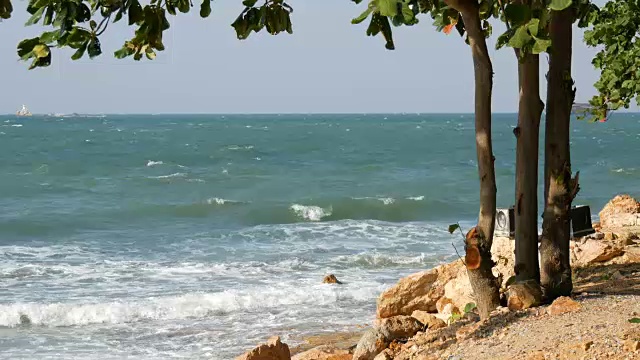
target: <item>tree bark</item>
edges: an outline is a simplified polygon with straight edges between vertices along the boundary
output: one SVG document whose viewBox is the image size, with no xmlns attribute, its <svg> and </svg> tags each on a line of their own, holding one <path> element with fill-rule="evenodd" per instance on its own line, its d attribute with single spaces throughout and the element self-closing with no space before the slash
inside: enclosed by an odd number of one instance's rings
<svg viewBox="0 0 640 360">
<path fill-rule="evenodd" d="M 571 179 L 570 144 L 570 126 L 571 108 L 574 100 L 573 85 L 571 78 L 573 10 L 570 8 L 562 11 L 553 11 L 551 15 L 550 30 L 552 45 L 549 64 L 545 137 L 545 205 L 540 248 L 541 262 L 541 283 L 545 299 L 551 301 L 560 296 L 569 296 L 572 291 L 572 285 L 569 244 L 570 240 L 570 209 L 577 187 Z"/>
<path fill-rule="evenodd" d="M 491 249 L 495 224 L 496 210 L 496 186 L 491 131 L 491 105 L 493 78 L 493 70 L 486 43 L 486 38 L 481 26 L 478 3 L 474 1 L 459 1 L 457 10 L 461 13 L 469 40 L 474 66 L 475 88 L 475 122 L 476 146 L 480 184 L 480 206 L 478 224 L 475 235 L 472 239 L 467 238 L 465 248 L 468 253 L 471 249 L 479 251 L 479 264 L 472 266 L 467 262 L 467 271 L 481 318 L 488 318 L 491 312 L 500 305 L 499 284 L 492 272 L 494 264 L 491 258 Z"/>
<path fill-rule="evenodd" d="M 519 58 L 518 70 L 520 95 L 519 100 L 518 126 L 513 130 L 517 139 L 516 154 L 515 225 L 515 267 L 516 281 L 521 282 L 534 281 L 539 284 L 540 274 L 538 258 L 538 210 L 537 195 L 539 136 L 539 126 L 541 114 L 544 106 L 539 96 L 539 55 L 525 54 Z"/>
</svg>

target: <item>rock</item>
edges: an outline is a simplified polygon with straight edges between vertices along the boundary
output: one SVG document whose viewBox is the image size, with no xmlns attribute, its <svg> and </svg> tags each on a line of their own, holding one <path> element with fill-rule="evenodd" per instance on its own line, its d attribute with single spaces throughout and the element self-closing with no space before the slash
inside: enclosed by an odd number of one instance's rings
<svg viewBox="0 0 640 360">
<path fill-rule="evenodd" d="M 388 346 L 389 342 L 387 342 L 384 336 L 381 332 L 376 329 L 369 329 L 362 337 L 358 343 L 358 344 L 353 355 L 353 360 L 372 360 Z"/>
<path fill-rule="evenodd" d="M 625 251 L 623 246 L 615 243 L 602 240 L 587 239 L 581 243 L 571 243 L 571 264 L 575 267 L 581 267 L 593 264 L 605 262 L 609 261 L 624 254 Z"/>
<path fill-rule="evenodd" d="M 604 233 L 604 240 L 608 241 L 612 241 L 617 239 L 617 235 L 611 232 L 608 232 Z"/>
<path fill-rule="evenodd" d="M 503 237 L 494 237 L 491 249 L 492 259 L 495 263 L 495 265 L 492 270 L 495 276 L 501 278 L 501 285 L 506 288 L 506 283 L 509 278 L 515 275 L 514 269 L 515 261 L 515 241 L 511 239 Z"/>
<path fill-rule="evenodd" d="M 464 326 L 460 327 L 456 332 L 456 338 L 458 341 L 462 341 L 468 338 L 474 334 L 481 327 L 482 323 L 478 322 Z"/>
<path fill-rule="evenodd" d="M 397 284 L 383 292 L 379 297 L 377 301 L 377 318 L 386 318 L 399 315 L 409 315 L 415 310 L 422 310 L 430 312 L 437 312 L 436 303 L 444 294 L 444 290 L 445 284 L 462 272 L 467 272 L 464 266 L 459 260 L 449 264 L 439 266 L 435 268 L 410 275 L 399 280 Z"/>
<path fill-rule="evenodd" d="M 584 351 L 588 351 L 590 349 L 594 342 L 592 341 L 587 341 L 581 344 L 581 347 Z"/>
<path fill-rule="evenodd" d="M 471 286 L 469 278 L 465 270 L 464 273 L 460 274 L 456 277 L 452 279 L 445 285 L 444 292 L 444 297 L 451 300 L 451 302 L 456 308 L 461 310 L 465 308 L 468 303 L 476 303 L 473 294 L 473 290 Z"/>
<path fill-rule="evenodd" d="M 540 351 L 536 351 L 531 353 L 526 357 L 526 360 L 545 360 L 545 357 L 544 352 Z"/>
<path fill-rule="evenodd" d="M 439 314 L 450 315 L 453 311 L 455 307 L 456 306 L 453 306 L 452 300 L 448 298 L 443 296 L 436 302 L 436 309 Z M 447 305 L 451 305 L 448 307 L 449 311 L 447 314 L 445 314 L 445 313 L 447 306 Z M 460 312 L 456 309 L 455 310 L 456 312 Z"/>
<path fill-rule="evenodd" d="M 542 293 L 538 284 L 534 281 L 528 281 L 526 282 L 520 282 L 510 285 L 507 291 L 507 305 L 510 310 L 521 310 L 530 308 L 539 305 L 542 299 Z"/>
<path fill-rule="evenodd" d="M 298 354 L 292 357 L 292 360 L 351 360 L 353 355 L 347 350 L 339 349 L 329 345 L 323 345 Z"/>
<path fill-rule="evenodd" d="M 634 352 L 640 350 L 640 341 L 628 340 L 627 339 L 624 343 L 624 347 L 623 345 L 625 351 Z"/>
<path fill-rule="evenodd" d="M 604 228 L 610 228 L 630 226 L 637 226 L 640 212 L 640 203 L 630 196 L 628 195 L 619 195 L 610 200 L 605 206 L 599 214 L 600 220 L 600 225 Z"/>
<path fill-rule="evenodd" d="M 393 360 L 393 352 L 389 349 L 385 349 L 384 351 L 377 355 L 374 359 L 375 360 Z"/>
<path fill-rule="evenodd" d="M 413 317 L 401 315 L 383 319 L 379 323 L 378 330 L 385 338 L 389 342 L 398 339 L 407 339 L 413 337 L 418 332 L 424 329 L 424 324 Z"/>
<path fill-rule="evenodd" d="M 434 330 L 446 327 L 446 322 L 432 314 L 419 310 L 415 310 L 410 316 L 416 319 L 423 324 L 430 330 Z"/>
<path fill-rule="evenodd" d="M 339 281 L 334 274 L 329 274 L 324 277 L 322 282 L 328 284 L 341 284 L 343 283 Z"/>
<path fill-rule="evenodd" d="M 280 337 L 275 336 L 269 339 L 266 344 L 262 344 L 250 351 L 236 358 L 236 360 L 291 360 L 291 357 L 289 347 L 285 344 L 281 342 Z"/>
<path fill-rule="evenodd" d="M 621 280 L 625 278 L 621 273 L 621 272 L 617 270 L 611 276 L 612 279 L 617 280 Z"/>
<path fill-rule="evenodd" d="M 553 302 L 547 309 L 547 313 L 550 315 L 558 315 L 578 311 L 582 308 L 581 304 L 570 298 L 565 296 L 555 299 Z"/>
</svg>

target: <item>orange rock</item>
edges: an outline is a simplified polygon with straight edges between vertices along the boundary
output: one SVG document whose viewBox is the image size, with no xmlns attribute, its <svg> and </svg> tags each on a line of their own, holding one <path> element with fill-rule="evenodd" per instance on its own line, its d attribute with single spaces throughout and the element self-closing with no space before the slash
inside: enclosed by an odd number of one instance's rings
<svg viewBox="0 0 640 360">
<path fill-rule="evenodd" d="M 547 309 L 548 315 L 559 315 L 567 313 L 579 311 L 582 307 L 582 305 L 569 297 L 564 296 L 556 299 Z"/>
<path fill-rule="evenodd" d="M 633 226 L 637 225 L 638 219 L 638 214 L 640 214 L 640 202 L 628 195 L 618 195 L 606 204 L 602 211 L 599 213 L 600 223 L 603 228 L 616 227 Z"/>
<path fill-rule="evenodd" d="M 323 283 L 332 284 L 342 284 L 336 277 L 335 275 L 331 274 L 329 274 L 323 278 Z"/>
<path fill-rule="evenodd" d="M 417 310 L 412 313 L 411 317 L 416 319 L 423 324 L 426 325 L 429 330 L 433 330 L 441 328 L 446 327 L 446 322 L 432 314 L 419 310 Z"/>
<path fill-rule="evenodd" d="M 266 344 L 262 344 L 250 351 L 236 358 L 236 360 L 290 360 L 291 358 L 290 351 L 288 345 L 281 342 L 280 337 L 275 336 L 269 339 Z"/>
<path fill-rule="evenodd" d="M 537 306 L 541 303 L 542 297 L 542 293 L 538 284 L 534 281 L 529 281 L 527 282 L 521 282 L 510 285 L 507 292 L 507 305 L 510 310 L 522 310 Z"/>
<path fill-rule="evenodd" d="M 624 344 L 624 348 L 626 351 L 633 352 L 640 350 L 640 341 L 628 340 L 626 340 Z"/>
</svg>

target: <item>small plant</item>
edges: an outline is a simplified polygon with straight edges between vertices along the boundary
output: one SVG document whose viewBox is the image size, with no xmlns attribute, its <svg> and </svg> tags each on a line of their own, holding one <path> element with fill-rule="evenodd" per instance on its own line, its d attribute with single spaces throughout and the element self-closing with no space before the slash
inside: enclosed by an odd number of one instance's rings
<svg viewBox="0 0 640 360">
<path fill-rule="evenodd" d="M 456 312 L 452 313 L 449 319 L 449 324 L 451 324 L 461 319 L 467 314 L 471 313 L 477 308 L 476 304 L 471 302 L 466 304 L 463 310 L 463 315 L 458 312 Z"/>
<path fill-rule="evenodd" d="M 629 318 L 628 322 L 636 324 L 640 324 L 640 318 L 635 317 L 630 319 Z"/>
</svg>

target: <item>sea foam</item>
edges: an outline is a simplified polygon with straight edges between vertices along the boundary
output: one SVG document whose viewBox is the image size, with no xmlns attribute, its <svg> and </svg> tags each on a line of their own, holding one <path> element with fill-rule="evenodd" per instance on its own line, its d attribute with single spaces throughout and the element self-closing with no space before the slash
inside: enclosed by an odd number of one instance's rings
<svg viewBox="0 0 640 360">
<path fill-rule="evenodd" d="M 298 216 L 306 220 L 313 221 L 319 221 L 326 217 L 331 215 L 332 211 L 331 209 L 324 209 L 318 206 L 307 206 L 298 204 L 294 204 L 289 208 Z"/>
</svg>

